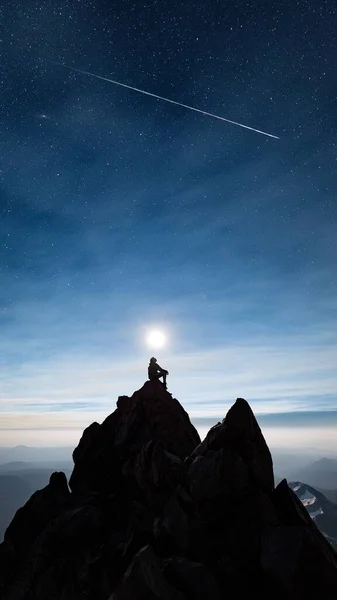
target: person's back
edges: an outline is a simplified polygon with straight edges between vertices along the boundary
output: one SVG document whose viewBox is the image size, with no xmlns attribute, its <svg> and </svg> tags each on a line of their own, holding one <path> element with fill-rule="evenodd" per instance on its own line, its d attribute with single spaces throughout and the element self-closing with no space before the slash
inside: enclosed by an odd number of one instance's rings
<svg viewBox="0 0 337 600">
<path fill-rule="evenodd" d="M 154 378 L 157 374 L 157 366 L 156 359 L 153 358 L 153 356 L 150 360 L 148 368 L 148 377 L 150 380 Z"/>
</svg>

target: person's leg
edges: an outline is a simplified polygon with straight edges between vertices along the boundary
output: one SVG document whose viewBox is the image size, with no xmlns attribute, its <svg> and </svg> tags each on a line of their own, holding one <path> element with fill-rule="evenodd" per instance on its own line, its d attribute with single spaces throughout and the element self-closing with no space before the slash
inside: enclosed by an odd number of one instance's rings
<svg viewBox="0 0 337 600">
<path fill-rule="evenodd" d="M 161 377 L 163 377 L 163 384 L 165 388 L 167 387 L 166 380 L 166 373 L 158 373 L 151 376 L 151 381 L 156 379 L 160 380 Z"/>
<path fill-rule="evenodd" d="M 154 374 L 152 375 L 150 380 L 156 380 L 160 378 L 161 376 L 161 374 L 159 373 Z"/>
</svg>

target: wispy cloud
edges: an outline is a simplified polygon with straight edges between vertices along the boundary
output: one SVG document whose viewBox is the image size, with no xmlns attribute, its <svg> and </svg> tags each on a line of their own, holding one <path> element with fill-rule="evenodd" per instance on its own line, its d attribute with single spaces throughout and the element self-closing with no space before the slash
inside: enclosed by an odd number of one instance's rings
<svg viewBox="0 0 337 600">
<path fill-rule="evenodd" d="M 317 426 L 322 425 L 322 412 L 337 409 L 337 379 L 335 368 L 337 357 L 336 345 L 326 344 L 326 336 L 288 336 L 280 337 L 277 344 L 266 339 L 246 340 L 246 344 L 228 340 L 228 345 L 201 352 L 194 350 L 181 351 L 178 355 L 168 350 L 160 359 L 170 371 L 169 388 L 200 426 L 222 419 L 237 396 L 245 397 L 250 403 L 254 411 L 268 427 L 291 427 L 292 422 L 298 426 L 308 426 L 307 411 L 317 411 Z M 1 430 L 51 430 L 55 439 L 61 440 L 64 430 L 81 430 L 93 420 L 102 421 L 114 408 L 118 396 L 124 394 L 131 395 L 134 390 L 140 387 L 146 378 L 147 356 L 144 351 L 142 357 L 118 356 L 112 351 L 91 353 L 88 347 L 86 353 L 78 347 L 74 352 L 60 354 L 22 364 L 19 372 L 14 375 L 15 367 L 1 370 Z M 275 415 L 268 419 L 265 415 Z"/>
</svg>

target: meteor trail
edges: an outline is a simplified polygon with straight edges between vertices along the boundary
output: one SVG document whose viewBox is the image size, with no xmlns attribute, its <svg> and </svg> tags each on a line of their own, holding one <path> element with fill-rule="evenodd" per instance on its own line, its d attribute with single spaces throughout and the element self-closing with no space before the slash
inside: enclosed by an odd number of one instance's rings
<svg viewBox="0 0 337 600">
<path fill-rule="evenodd" d="M 73 71 L 94 77 L 114 84 L 155 98 L 200 113 L 207 116 L 221 120 L 226 122 L 246 129 L 276 139 L 281 139 L 277 136 L 254 128 L 228 119 L 188 105 L 160 96 L 156 94 L 145 91 L 140 89 L 93 73 L 75 68 L 61 63 L 55 63 Z"/>
</svg>

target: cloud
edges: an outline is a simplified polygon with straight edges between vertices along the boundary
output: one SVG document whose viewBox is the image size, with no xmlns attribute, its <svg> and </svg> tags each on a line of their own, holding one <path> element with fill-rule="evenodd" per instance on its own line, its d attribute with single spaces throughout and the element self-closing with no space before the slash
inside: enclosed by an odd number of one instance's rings
<svg viewBox="0 0 337 600">
<path fill-rule="evenodd" d="M 170 370 L 169 387 L 202 430 L 223 418 L 237 396 L 245 397 L 265 428 L 277 430 L 332 426 L 336 424 L 336 413 L 329 412 L 336 406 L 336 391 L 337 377 L 335 371 L 337 348 L 333 345 L 326 345 L 325 335 L 320 336 L 281 336 L 277 344 L 265 339 L 248 340 L 237 345 L 233 340 L 225 346 L 204 351 L 186 350 L 177 355 L 168 349 L 159 360 Z M 14 377 L 16 365 L 9 369 L 1 369 L 2 382 L 0 400 L 2 414 L 1 429 L 6 430 L 37 431 L 52 430 L 54 438 L 61 440 L 64 432 L 75 430 L 79 432 L 94 420 L 101 422 L 114 408 L 117 397 L 123 394 L 131 395 L 146 380 L 147 352 L 145 348 L 141 357 L 135 351 L 134 356 L 118 356 L 115 349 L 107 350 L 104 336 L 102 349 L 91 354 L 89 346 L 85 352 L 81 344 L 71 353 L 63 352 L 23 364 Z"/>
</svg>

